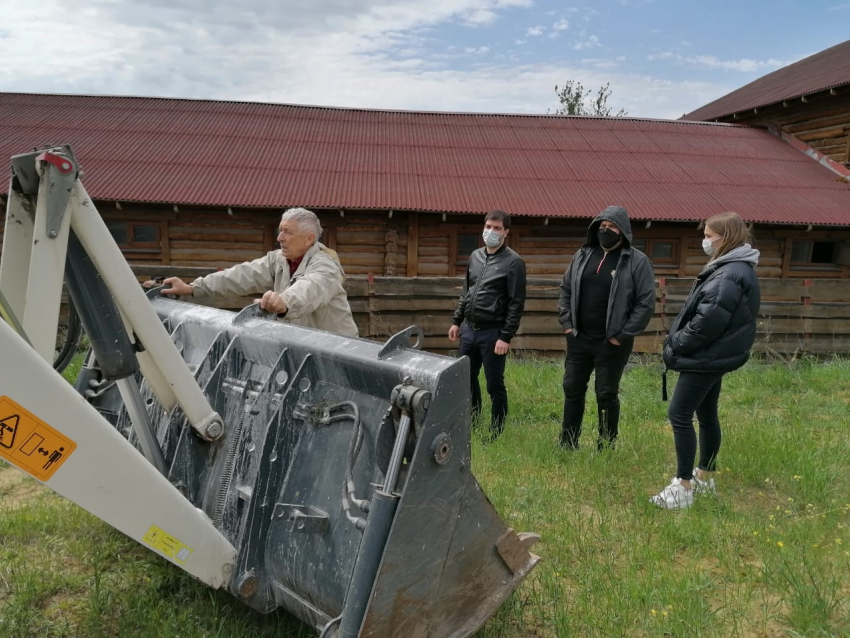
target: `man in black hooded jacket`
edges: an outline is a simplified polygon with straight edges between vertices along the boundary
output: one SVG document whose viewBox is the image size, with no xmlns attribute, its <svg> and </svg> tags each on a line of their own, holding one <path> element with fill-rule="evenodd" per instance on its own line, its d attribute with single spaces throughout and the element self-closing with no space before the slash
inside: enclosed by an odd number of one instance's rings
<svg viewBox="0 0 850 638">
<path fill-rule="evenodd" d="M 587 242 L 577 251 L 560 284 L 559 321 L 566 335 L 567 347 L 563 385 L 565 398 L 560 442 L 563 448 L 577 449 L 582 426 L 587 386 L 592 372 L 596 373 L 595 388 L 599 422 L 598 447 L 613 444 L 618 435 L 620 407 L 618 395 L 621 377 L 633 347 L 634 337 L 643 332 L 654 314 L 655 298 L 654 274 L 649 258 L 631 245 L 633 237 L 626 208 L 610 205 L 592 221 L 588 229 Z"/>
</svg>

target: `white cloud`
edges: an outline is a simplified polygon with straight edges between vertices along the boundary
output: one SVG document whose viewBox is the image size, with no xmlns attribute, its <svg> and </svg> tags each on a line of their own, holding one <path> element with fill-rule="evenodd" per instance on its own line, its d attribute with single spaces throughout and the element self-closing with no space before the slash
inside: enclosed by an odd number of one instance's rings
<svg viewBox="0 0 850 638">
<path fill-rule="evenodd" d="M 598 37 L 592 34 L 586 41 L 574 44 L 573 49 L 578 51 L 583 50 L 589 49 L 601 46 Z"/>
<path fill-rule="evenodd" d="M 689 46 L 687 47 L 693 46 L 691 42 L 687 41 L 682 41 L 681 44 L 683 46 Z"/>
<path fill-rule="evenodd" d="M 560 37 L 561 33 L 569 29 L 569 22 L 562 19 L 552 25 L 551 29 L 548 35 L 550 39 L 556 39 Z"/>
<path fill-rule="evenodd" d="M 599 58 L 583 58 L 580 63 L 584 66 L 599 69 L 613 69 L 618 67 L 620 59 L 619 58 L 614 60 Z"/>
<path fill-rule="evenodd" d="M 505 10 L 531 6 L 530 0 L 318 0 L 306 4 L 292 0 L 244 0 L 237 4 L 220 0 L 89 0 L 84 9 L 71 0 L 42 0 L 37 3 L 17 3 L 4 10 L 0 91 L 156 96 L 393 109 L 534 113 L 558 106 L 552 87 L 572 78 L 594 88 L 611 81 L 612 106 L 625 108 L 632 116 L 677 117 L 728 92 L 732 87 L 709 83 L 675 82 L 583 64 L 568 66 L 542 62 L 528 52 L 520 65 L 512 53 L 503 63 L 488 60 L 469 69 L 451 68 L 454 60 L 470 54 L 433 36 L 440 25 L 478 25 L 488 11 L 502 17 Z M 32 64 L 34 59 L 62 59 L 62 65 Z M 588 42 L 600 46 L 594 35 Z"/>
<path fill-rule="evenodd" d="M 712 55 L 684 56 L 678 53 L 664 52 L 659 54 L 653 54 L 646 56 L 649 61 L 673 60 L 681 64 L 687 64 L 709 69 L 719 69 L 746 72 L 758 71 L 767 68 L 777 69 L 791 63 L 771 58 L 764 60 L 741 59 L 737 60 L 722 60 Z"/>
<path fill-rule="evenodd" d="M 526 34 L 527 36 L 531 36 L 536 37 L 542 35 L 546 27 L 539 25 L 537 26 L 531 27 L 527 29 Z"/>
<path fill-rule="evenodd" d="M 465 16 L 464 21 L 467 25 L 475 26 L 489 24 L 495 21 L 498 16 L 497 12 L 490 9 L 483 9 L 478 9 L 471 12 Z"/>
<path fill-rule="evenodd" d="M 515 41 L 515 45 L 521 46 L 525 44 L 526 44 L 527 40 L 520 39 L 516 39 Z"/>
<path fill-rule="evenodd" d="M 489 46 L 484 45 L 479 47 L 469 47 L 465 48 L 466 53 L 478 55 L 482 55 L 487 53 L 491 50 Z"/>
<path fill-rule="evenodd" d="M 747 72 L 756 71 L 764 67 L 777 68 L 785 65 L 782 61 L 771 58 L 767 60 L 754 60 L 750 59 L 730 60 L 721 60 L 714 56 L 708 56 L 702 55 L 692 58 L 688 58 L 687 62 L 710 68 L 717 68 Z"/>
</svg>

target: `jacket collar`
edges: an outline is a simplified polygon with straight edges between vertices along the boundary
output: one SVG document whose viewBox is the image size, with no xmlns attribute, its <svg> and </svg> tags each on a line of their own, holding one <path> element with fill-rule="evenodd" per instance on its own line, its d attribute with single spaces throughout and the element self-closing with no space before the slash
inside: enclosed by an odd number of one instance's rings
<svg viewBox="0 0 850 638">
<path fill-rule="evenodd" d="M 320 245 L 317 240 L 307 251 L 304 255 L 298 267 L 295 272 L 290 274 L 290 279 L 294 278 L 303 274 L 312 257 L 320 250 Z M 285 259 L 282 254 L 280 256 L 287 268 L 288 272 L 288 266 Z"/>
<path fill-rule="evenodd" d="M 503 242 L 501 246 L 493 253 L 489 253 L 486 246 L 482 248 L 485 257 L 489 255 L 494 256 L 498 255 L 504 252 L 508 248 L 507 244 Z"/>
</svg>

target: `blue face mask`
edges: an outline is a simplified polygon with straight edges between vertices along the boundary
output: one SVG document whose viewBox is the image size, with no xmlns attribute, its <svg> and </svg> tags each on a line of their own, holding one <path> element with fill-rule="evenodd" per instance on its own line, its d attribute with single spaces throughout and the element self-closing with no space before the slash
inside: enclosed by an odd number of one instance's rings
<svg viewBox="0 0 850 638">
<path fill-rule="evenodd" d="M 490 248 L 495 248 L 501 243 L 502 237 L 498 231 L 491 229 L 485 229 L 482 234 L 483 239 L 486 246 Z"/>
</svg>

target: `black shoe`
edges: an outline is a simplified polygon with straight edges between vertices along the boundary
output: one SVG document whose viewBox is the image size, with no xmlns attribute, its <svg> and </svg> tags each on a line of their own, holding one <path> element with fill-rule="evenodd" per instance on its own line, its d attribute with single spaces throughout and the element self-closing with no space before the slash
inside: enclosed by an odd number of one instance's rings
<svg viewBox="0 0 850 638">
<path fill-rule="evenodd" d="M 577 440 L 575 440 L 571 437 L 567 436 L 562 432 L 559 438 L 559 444 L 562 449 L 571 451 L 575 451 L 579 449 L 579 445 Z"/>
<path fill-rule="evenodd" d="M 605 450 L 611 450 L 615 449 L 616 439 L 610 439 L 599 438 L 597 441 L 597 450 L 601 452 Z"/>
<path fill-rule="evenodd" d="M 487 431 L 486 433 L 482 433 L 481 437 L 481 441 L 482 447 L 486 447 L 496 442 L 499 437 L 501 433 L 495 433 L 491 431 Z"/>
</svg>

